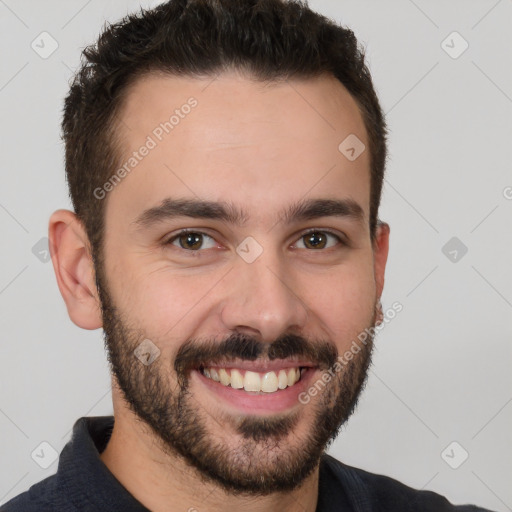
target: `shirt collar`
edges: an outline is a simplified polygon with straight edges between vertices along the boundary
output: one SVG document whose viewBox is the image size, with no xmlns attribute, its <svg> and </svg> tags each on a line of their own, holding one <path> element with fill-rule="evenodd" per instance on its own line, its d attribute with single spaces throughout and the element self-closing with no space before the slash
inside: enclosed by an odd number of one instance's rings
<svg viewBox="0 0 512 512">
<path fill-rule="evenodd" d="M 71 441 L 66 444 L 61 453 L 56 478 L 57 488 L 68 495 L 71 502 L 81 509 L 87 504 L 91 510 L 123 510 L 123 512 L 145 512 L 149 510 L 132 496 L 129 492 L 114 476 L 100 458 L 100 454 L 104 449 L 110 437 L 114 423 L 114 416 L 104 416 L 100 417 L 82 417 L 75 422 Z"/>
<path fill-rule="evenodd" d="M 93 510 L 123 510 L 123 512 L 149 512 L 115 477 L 99 457 L 110 439 L 114 424 L 114 416 L 98 416 L 96 417 L 82 417 L 75 422 L 71 441 L 66 444 L 61 453 L 55 483 L 58 491 L 67 494 L 71 502 L 80 509 L 86 504 Z M 355 512 L 366 512 L 371 510 L 371 506 L 367 501 L 367 494 L 364 486 L 358 476 L 345 465 L 325 453 L 321 459 L 320 472 L 318 512 L 340 511 L 340 505 L 344 505 L 342 509 L 346 509 L 347 499 Z"/>
</svg>

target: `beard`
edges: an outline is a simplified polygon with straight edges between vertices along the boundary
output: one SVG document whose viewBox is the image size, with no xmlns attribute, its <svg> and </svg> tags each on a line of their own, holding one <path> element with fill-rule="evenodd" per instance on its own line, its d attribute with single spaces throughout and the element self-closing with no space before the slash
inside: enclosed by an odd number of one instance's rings
<svg viewBox="0 0 512 512">
<path fill-rule="evenodd" d="M 135 350 L 146 337 L 141 329 L 130 325 L 113 303 L 107 290 L 105 277 L 100 270 L 97 274 L 97 283 L 101 301 L 105 342 L 110 367 L 125 400 L 131 410 L 149 429 L 161 450 L 172 458 L 179 457 L 190 467 L 195 469 L 200 480 L 206 483 L 212 483 L 232 495 L 263 496 L 278 492 L 290 491 L 299 487 L 318 465 L 324 451 L 337 435 L 354 410 L 361 392 L 365 385 L 372 352 L 374 335 L 370 336 L 357 355 L 342 367 L 309 404 L 297 407 L 291 412 L 266 416 L 229 414 L 221 411 L 214 417 L 201 406 L 190 389 L 190 373 L 209 362 L 231 360 L 282 359 L 295 356 L 308 359 L 322 370 L 333 368 L 339 354 L 334 343 L 323 340 L 309 340 L 300 336 L 286 334 L 271 343 L 264 343 L 256 338 L 235 333 L 223 341 L 192 339 L 186 340 L 177 351 L 173 362 L 159 358 L 147 366 L 134 355 Z M 154 341 L 155 345 L 166 346 L 163 342 Z M 375 326 L 376 312 L 370 326 Z"/>
</svg>

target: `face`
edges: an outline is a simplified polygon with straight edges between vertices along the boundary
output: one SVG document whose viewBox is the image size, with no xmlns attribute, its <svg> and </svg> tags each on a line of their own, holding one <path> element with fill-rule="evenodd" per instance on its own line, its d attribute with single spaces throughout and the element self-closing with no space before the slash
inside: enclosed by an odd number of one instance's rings
<svg viewBox="0 0 512 512">
<path fill-rule="evenodd" d="M 354 134 L 368 147 L 364 125 L 356 104 L 341 84 L 331 77 L 266 86 L 235 74 L 224 74 L 213 80 L 149 76 L 134 84 L 123 108 L 120 132 L 125 163 L 138 151 L 128 173 L 106 194 L 103 264 L 97 269 L 109 361 L 128 408 L 147 424 L 162 452 L 181 457 L 201 475 L 232 492 L 260 495 L 296 487 L 314 469 L 323 450 L 353 410 L 370 362 L 371 341 L 326 383 L 321 378 L 364 329 L 375 325 L 376 304 L 381 291 L 383 251 L 371 242 L 369 230 L 369 154 L 366 150 L 354 161 L 347 159 L 337 148 L 349 134 Z M 320 390 L 305 403 L 297 398 L 315 386 Z"/>
</svg>

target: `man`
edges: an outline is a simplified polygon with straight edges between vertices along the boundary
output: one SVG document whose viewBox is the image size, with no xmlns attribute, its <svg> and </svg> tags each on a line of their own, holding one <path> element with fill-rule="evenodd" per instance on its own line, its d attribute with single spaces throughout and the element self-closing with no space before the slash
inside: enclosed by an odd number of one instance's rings
<svg viewBox="0 0 512 512">
<path fill-rule="evenodd" d="M 352 32 L 325 19 L 299 3 L 276 0 L 173 0 L 105 29 L 96 46 L 88 48 L 65 103 L 63 124 L 67 178 L 75 212 L 60 210 L 51 215 L 49 230 L 53 263 L 58 283 L 72 321 L 83 329 L 103 328 L 112 374 L 114 417 L 81 418 L 75 424 L 72 441 L 62 451 L 57 472 L 2 507 L 3 512 L 59 510 L 182 511 L 315 511 L 483 510 L 472 506 L 456 507 L 432 492 L 414 490 L 394 480 L 347 466 L 323 453 L 353 411 L 368 373 L 375 329 L 384 319 L 381 303 L 390 227 L 377 219 L 386 157 L 386 126 L 363 55 Z"/>
</svg>

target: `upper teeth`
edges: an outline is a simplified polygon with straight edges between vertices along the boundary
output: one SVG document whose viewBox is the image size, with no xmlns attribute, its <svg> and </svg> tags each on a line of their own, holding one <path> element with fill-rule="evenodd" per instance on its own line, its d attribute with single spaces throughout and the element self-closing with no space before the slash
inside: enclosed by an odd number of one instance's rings
<svg viewBox="0 0 512 512">
<path fill-rule="evenodd" d="M 279 370 L 277 374 L 273 371 L 262 373 L 235 369 L 215 368 L 204 368 L 202 371 L 205 376 L 225 386 L 230 386 L 236 389 L 244 388 L 245 391 L 253 391 L 274 392 L 280 389 L 284 389 L 288 386 L 294 385 L 300 378 L 301 373 L 299 367 L 291 368 Z"/>
</svg>

